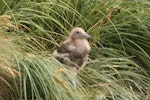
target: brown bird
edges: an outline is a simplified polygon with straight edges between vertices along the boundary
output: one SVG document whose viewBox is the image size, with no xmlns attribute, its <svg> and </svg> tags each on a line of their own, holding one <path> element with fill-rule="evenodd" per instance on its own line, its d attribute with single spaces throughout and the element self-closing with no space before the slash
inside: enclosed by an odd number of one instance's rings
<svg viewBox="0 0 150 100">
<path fill-rule="evenodd" d="M 73 75 L 77 75 L 77 74 L 80 70 L 84 68 L 88 60 L 88 56 L 90 51 L 91 51 L 91 48 L 87 40 L 89 37 L 90 39 L 90 35 L 87 34 L 82 28 L 78 27 L 76 28 L 74 28 L 70 33 L 70 37 L 63 42 L 57 50 L 55 50 L 53 54 L 56 59 L 60 62 L 68 66 L 68 69 L 73 73 L 75 74 Z"/>
</svg>

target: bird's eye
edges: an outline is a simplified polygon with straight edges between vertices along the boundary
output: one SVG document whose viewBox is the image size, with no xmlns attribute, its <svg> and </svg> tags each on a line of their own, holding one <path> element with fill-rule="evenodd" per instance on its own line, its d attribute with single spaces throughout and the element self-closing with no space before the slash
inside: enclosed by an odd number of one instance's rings
<svg viewBox="0 0 150 100">
<path fill-rule="evenodd" d="M 79 30 L 78 32 L 77 30 L 76 34 L 80 34 Z"/>
</svg>

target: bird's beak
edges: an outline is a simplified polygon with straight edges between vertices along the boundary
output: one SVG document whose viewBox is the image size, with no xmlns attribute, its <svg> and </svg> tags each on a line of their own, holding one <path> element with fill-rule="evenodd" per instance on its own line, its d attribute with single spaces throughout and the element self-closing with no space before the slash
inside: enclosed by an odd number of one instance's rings
<svg viewBox="0 0 150 100">
<path fill-rule="evenodd" d="M 86 37 L 88 40 L 91 36 L 87 34 L 86 33 Z"/>
<path fill-rule="evenodd" d="M 89 39 L 91 36 L 87 34 L 86 34 L 82 34 L 79 36 L 87 39 Z"/>
</svg>

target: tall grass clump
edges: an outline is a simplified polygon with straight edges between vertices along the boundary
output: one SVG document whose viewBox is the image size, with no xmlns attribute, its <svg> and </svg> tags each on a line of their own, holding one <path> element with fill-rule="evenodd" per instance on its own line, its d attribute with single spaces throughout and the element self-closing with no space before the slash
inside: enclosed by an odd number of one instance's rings
<svg viewBox="0 0 150 100">
<path fill-rule="evenodd" d="M 12 62 L 15 62 L 15 59 L 12 57 L 15 56 L 14 51 L 17 55 L 18 54 L 17 50 L 17 46 L 16 48 L 12 42 L 11 43 L 12 38 L 7 36 L 8 37 L 1 35 L 0 36 L 0 71 L 1 69 L 0 74 L 0 99 L 3 100 L 15 99 L 19 94 L 19 80 L 18 80 L 21 73 L 17 70 L 16 64 Z"/>
<path fill-rule="evenodd" d="M 150 74 L 149 70 L 150 68 L 149 64 L 150 56 L 149 48 L 150 43 L 149 39 L 150 27 L 150 8 L 149 10 L 150 2 L 147 0 L 142 1 L 140 0 L 125 0 L 121 1 L 117 0 L 64 0 L 65 1 L 57 0 L 21 0 L 17 1 L 13 0 L 2 0 L 0 3 L 0 35 L 1 39 L 0 46 L 0 66 L 1 70 L 0 85 L 0 99 L 23 99 L 27 100 L 29 99 L 33 100 L 37 99 L 52 100 L 115 100 L 148 100 L 150 95 L 150 82 L 149 78 Z M 87 33 L 91 35 L 90 44 L 92 48 L 87 66 L 79 73 L 77 77 L 73 77 L 70 72 L 66 69 L 65 65 L 60 64 L 51 54 L 68 35 L 69 31 L 73 28 L 78 26 L 84 28 Z M 77 80 L 78 86 L 76 87 L 71 83 L 71 79 Z M 9 94 L 9 96 L 4 94 L 4 93 Z"/>
</svg>

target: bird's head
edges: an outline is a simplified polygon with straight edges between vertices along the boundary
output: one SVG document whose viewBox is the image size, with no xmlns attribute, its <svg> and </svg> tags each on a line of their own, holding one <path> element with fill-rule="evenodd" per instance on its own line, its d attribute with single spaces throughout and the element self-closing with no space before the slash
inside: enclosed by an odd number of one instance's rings
<svg viewBox="0 0 150 100">
<path fill-rule="evenodd" d="M 89 35 L 84 31 L 85 30 L 79 27 L 76 28 L 72 29 L 71 33 L 70 34 L 72 39 L 86 39 L 90 38 L 90 35 Z"/>
</svg>

